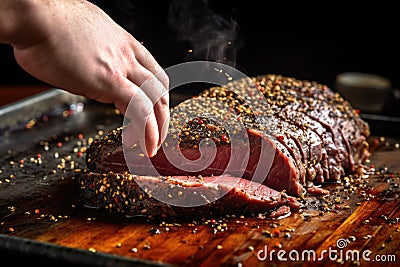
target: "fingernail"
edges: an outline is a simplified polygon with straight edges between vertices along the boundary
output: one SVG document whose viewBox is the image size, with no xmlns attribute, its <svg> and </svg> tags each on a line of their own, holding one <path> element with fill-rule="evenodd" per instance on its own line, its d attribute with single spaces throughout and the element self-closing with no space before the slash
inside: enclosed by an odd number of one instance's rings
<svg viewBox="0 0 400 267">
<path fill-rule="evenodd" d="M 148 154 L 149 157 L 152 157 L 156 155 L 157 153 L 157 148 L 154 148 L 150 150 Z"/>
</svg>

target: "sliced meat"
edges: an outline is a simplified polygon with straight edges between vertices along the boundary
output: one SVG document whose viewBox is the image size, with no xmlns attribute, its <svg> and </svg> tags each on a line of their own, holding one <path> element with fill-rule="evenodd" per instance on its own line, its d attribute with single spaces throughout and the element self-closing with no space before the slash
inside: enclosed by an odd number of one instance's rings
<svg viewBox="0 0 400 267">
<path fill-rule="evenodd" d="M 226 173 L 262 183 L 268 186 L 273 185 L 276 190 L 280 191 L 285 190 L 290 194 L 297 196 L 303 193 L 303 188 L 299 181 L 299 173 L 294 161 L 285 147 L 278 142 L 274 142 L 275 138 L 268 138 L 256 131 L 250 129 L 248 132 L 249 140 L 249 144 L 242 143 L 238 143 L 235 150 L 237 155 L 231 155 L 231 146 L 227 143 L 218 145 L 215 156 L 209 153 L 212 157 L 212 161 L 206 165 L 208 157 L 199 158 L 201 154 L 199 148 L 188 147 L 187 148 L 166 150 L 172 146 L 168 146 L 160 149 L 156 155 L 150 159 L 144 156 L 139 146 L 129 149 L 122 150 L 122 128 L 119 128 L 109 133 L 101 140 L 96 140 L 87 151 L 87 168 L 93 172 L 104 173 L 110 172 L 119 173 L 128 173 L 134 171 L 135 174 L 144 175 L 165 176 L 169 175 L 182 176 L 188 175 L 195 176 L 200 175 L 204 176 L 219 175 Z M 193 161 L 197 159 L 198 161 L 192 166 L 188 166 L 182 158 L 182 154 L 187 159 Z M 258 177 L 253 177 L 257 167 Z M 207 154 L 207 146 L 205 150 L 202 155 Z M 243 155 L 249 153 L 248 159 Z M 261 155 L 261 147 L 265 151 Z M 230 161 L 229 171 L 226 170 Z M 125 161 L 129 162 L 128 166 Z M 126 161 L 124 156 L 125 151 Z M 166 142 L 168 145 L 168 138 Z"/>
<path fill-rule="evenodd" d="M 292 210 L 300 209 L 300 203 L 294 198 L 257 183 L 227 175 L 206 177 L 170 176 L 162 177 L 107 173 L 108 174 L 89 173 L 80 176 L 81 195 L 80 199 L 86 207 L 100 208 L 129 217 L 134 216 L 144 216 L 150 219 L 181 218 L 188 218 L 192 220 L 198 218 L 204 218 L 229 214 L 257 214 L 261 213 L 270 217 L 278 217 L 286 214 Z M 154 196 L 169 199 L 169 203 L 157 200 Z M 197 203 L 203 203 L 208 202 L 202 205 L 193 205 Z"/>
</svg>

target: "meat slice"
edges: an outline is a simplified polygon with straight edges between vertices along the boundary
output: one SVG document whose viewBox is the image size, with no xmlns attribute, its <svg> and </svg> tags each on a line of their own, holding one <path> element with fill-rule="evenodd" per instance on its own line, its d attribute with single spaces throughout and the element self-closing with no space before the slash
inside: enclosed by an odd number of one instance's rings
<svg viewBox="0 0 400 267">
<path fill-rule="evenodd" d="M 89 172 L 80 177 L 81 197 L 82 202 L 86 207 L 104 208 L 110 211 L 130 217 L 135 216 L 144 216 L 150 219 L 181 218 L 190 218 L 190 220 L 230 214 L 263 214 L 270 217 L 278 217 L 300 208 L 300 203 L 294 198 L 283 193 L 271 189 L 263 185 L 243 179 L 234 177 L 228 175 L 207 177 L 169 176 L 162 177 L 150 176 L 142 176 L 127 174 L 118 174 L 112 173 L 102 174 Z M 169 203 L 157 200 L 154 196 L 170 199 Z"/>
<path fill-rule="evenodd" d="M 234 156 L 231 147 L 228 143 L 218 143 L 214 156 L 207 149 L 208 143 L 202 154 L 199 149 L 192 146 L 182 147 L 178 149 L 171 145 L 164 146 L 155 156 L 150 159 L 144 156 L 139 146 L 123 150 L 122 145 L 122 127 L 112 131 L 100 140 L 95 140 L 87 151 L 87 166 L 92 172 L 105 173 L 109 172 L 120 173 L 130 172 L 140 175 L 166 176 L 170 175 L 181 176 L 196 176 L 200 175 L 205 176 L 228 174 L 261 183 L 268 186 L 272 184 L 274 189 L 280 191 L 284 190 L 291 195 L 300 196 L 303 192 L 303 187 L 299 182 L 299 171 L 287 148 L 280 143 L 275 141 L 275 137 L 268 138 L 266 135 L 251 129 L 247 130 L 248 144 L 237 141 Z M 172 139 L 170 135 L 164 144 L 173 144 Z M 182 155 L 191 162 L 195 162 L 189 167 Z M 258 176 L 253 178 L 257 168 Z M 212 161 L 207 162 L 210 154 Z M 229 171 L 227 167 L 230 162 Z M 248 159 L 245 154 L 249 154 Z M 262 148 L 264 153 L 260 152 Z M 213 132 L 217 135 L 221 134 Z"/>
</svg>

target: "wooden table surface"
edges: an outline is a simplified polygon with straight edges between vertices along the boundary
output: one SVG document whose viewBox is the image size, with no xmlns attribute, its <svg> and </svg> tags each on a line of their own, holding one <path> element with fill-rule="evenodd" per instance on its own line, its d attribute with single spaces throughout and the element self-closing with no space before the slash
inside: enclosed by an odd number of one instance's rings
<svg viewBox="0 0 400 267">
<path fill-rule="evenodd" d="M 74 169 L 84 168 L 83 156 L 70 152 L 86 146 L 88 137 L 96 138 L 95 133 L 85 135 L 84 140 L 78 140 L 75 132 L 62 142 L 62 147 L 58 147 L 59 138 L 51 137 L 49 143 L 50 150 L 43 151 L 43 143 L 36 145 L 35 149 L 15 154 L 8 152 L 0 158 L 0 238 L 9 237 L 36 241 L 42 244 L 54 245 L 74 251 L 84 251 L 98 257 L 108 255 L 115 260 L 141 260 L 176 266 L 344 266 L 397 266 L 400 259 L 400 159 L 399 138 L 385 138 L 374 137 L 369 141 L 377 146 L 369 163 L 376 171 L 372 174 L 361 177 L 348 176 L 349 183 L 327 185 L 331 192 L 328 197 L 306 196 L 302 201 L 305 208 L 284 218 L 276 219 L 237 215 L 193 221 L 188 221 L 176 221 L 154 222 L 131 218 L 126 218 L 100 210 L 79 206 L 79 187 Z M 65 161 L 69 167 L 61 171 L 60 160 L 54 161 L 55 152 L 62 154 L 64 150 L 73 156 Z M 38 164 L 38 153 L 42 153 L 42 163 Z M 20 158 L 25 158 L 23 173 L 21 166 Z M 108 258 L 102 258 L 105 267 Z"/>
</svg>

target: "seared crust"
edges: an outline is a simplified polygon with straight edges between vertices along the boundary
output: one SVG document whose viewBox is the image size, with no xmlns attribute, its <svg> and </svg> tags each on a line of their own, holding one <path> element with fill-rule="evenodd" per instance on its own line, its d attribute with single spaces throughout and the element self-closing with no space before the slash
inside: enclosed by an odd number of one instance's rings
<svg viewBox="0 0 400 267">
<path fill-rule="evenodd" d="M 300 196 L 304 188 L 330 181 L 339 181 L 343 175 L 354 172 L 357 165 L 362 163 L 369 155 L 366 140 L 370 133 L 368 124 L 361 119 L 357 111 L 337 93 L 326 86 L 315 82 L 304 81 L 277 75 L 266 75 L 232 82 L 223 87 L 213 87 L 202 92 L 199 96 L 182 102 L 173 109 L 168 136 L 164 144 L 152 161 L 160 175 L 219 175 L 223 173 L 223 168 L 228 160 L 223 154 L 217 154 L 218 161 L 214 161 L 209 167 L 200 172 L 186 173 L 171 165 L 164 155 L 164 149 L 172 151 L 178 147 L 186 155 L 193 156 L 197 155 L 200 142 L 212 142 L 222 151 L 229 150 L 232 143 L 236 140 L 236 145 L 245 147 L 246 143 L 250 143 L 250 161 L 243 173 L 242 178 L 253 179 L 254 162 L 258 163 L 257 152 L 261 142 L 265 142 L 266 146 L 275 150 L 275 155 L 271 155 L 273 164 L 266 177 L 255 177 L 266 185 L 277 190 L 286 190 L 290 195 Z M 87 152 L 87 166 L 90 171 L 99 173 L 114 172 L 129 172 L 122 149 L 121 128 L 112 131 L 105 137 L 92 143 Z M 129 161 L 139 163 L 133 169 L 135 174 L 153 175 L 140 167 L 142 153 L 137 147 L 128 150 Z"/>
</svg>

